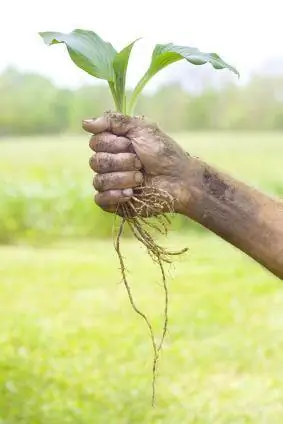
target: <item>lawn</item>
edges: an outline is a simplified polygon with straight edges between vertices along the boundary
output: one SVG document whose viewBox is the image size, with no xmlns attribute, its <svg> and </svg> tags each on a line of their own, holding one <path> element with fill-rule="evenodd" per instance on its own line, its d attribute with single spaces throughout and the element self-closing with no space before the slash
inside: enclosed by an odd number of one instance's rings
<svg viewBox="0 0 283 424">
<path fill-rule="evenodd" d="M 88 135 L 82 136 L 35 137 L 16 139 L 3 139 L 0 143 L 0 243 L 16 243 L 20 240 L 29 243 L 41 243 L 58 237 L 83 238 L 111 237 L 112 229 L 112 219 L 108 214 L 104 214 L 93 205 L 92 173 L 88 165 L 91 152 L 88 146 Z M 225 171 L 273 195 L 283 195 L 283 177 L 282 164 L 283 150 L 282 135 L 278 133 L 222 133 L 177 134 L 175 138 L 194 156 L 198 156 Z M 174 222 L 174 228 L 191 229 L 192 225 L 189 221 L 176 218 Z"/>
<path fill-rule="evenodd" d="M 283 145 L 281 133 L 236 133 L 225 132 L 221 133 L 190 133 L 172 135 L 184 148 L 194 156 L 198 156 L 221 168 L 221 169 L 249 182 L 261 188 L 271 189 L 273 184 L 282 184 L 282 165 Z M 91 152 L 88 146 L 88 134 L 77 136 L 51 136 L 13 138 L 1 139 L 0 146 L 0 173 L 8 182 L 17 178 L 19 184 L 23 182 L 29 182 L 40 179 L 44 182 L 54 174 L 60 173 L 60 177 L 66 180 L 75 177 L 88 183 L 91 177 L 91 173 L 88 167 L 88 160 Z"/>
<path fill-rule="evenodd" d="M 264 423 L 281 424 L 283 420 L 283 313 L 283 288 L 280 282 L 246 257 L 215 237 L 193 237 L 181 238 L 175 235 L 170 240 L 170 246 L 189 245 L 190 253 L 169 270 L 170 304 L 169 334 L 161 358 L 157 388 L 157 407 L 153 410 L 150 405 L 151 389 L 151 345 L 146 327 L 131 309 L 124 287 L 120 282 L 118 264 L 110 241 L 62 244 L 41 248 L 4 246 L 0 248 L 1 266 L 0 355 L 0 422 L 5 424 L 96 423 L 102 424 L 151 423 L 177 424 L 184 423 Z M 126 241 L 124 245 L 124 254 L 127 259 L 130 280 L 138 304 L 150 317 L 159 332 L 162 321 L 162 292 L 157 271 L 134 241 Z"/>
<path fill-rule="evenodd" d="M 168 269 L 170 297 L 169 314 L 169 331 L 161 358 L 157 383 L 157 404 L 154 410 L 151 406 L 151 379 L 152 351 L 147 328 L 131 309 L 121 277 L 111 238 L 96 238 L 96 231 L 101 236 L 101 215 L 92 203 L 91 173 L 88 167 L 89 150 L 85 138 L 63 137 L 57 141 L 48 138 L 9 140 L 0 143 L 0 237 L 13 231 L 13 237 L 0 247 L 0 424 L 245 424 L 281 424 L 283 420 L 283 288 L 281 282 L 251 260 L 215 236 L 191 231 L 171 232 L 166 243 L 170 247 L 189 247 L 189 253 Z M 251 184 L 276 195 L 283 194 L 282 134 L 224 134 L 182 134 L 177 138 L 192 154 L 203 158 Z M 158 271 L 135 240 L 124 240 L 123 245 L 130 283 L 139 306 L 151 319 L 156 331 L 160 332 L 162 324 L 163 296 Z M 33 238 L 30 234 L 38 234 L 40 243 Z"/>
</svg>

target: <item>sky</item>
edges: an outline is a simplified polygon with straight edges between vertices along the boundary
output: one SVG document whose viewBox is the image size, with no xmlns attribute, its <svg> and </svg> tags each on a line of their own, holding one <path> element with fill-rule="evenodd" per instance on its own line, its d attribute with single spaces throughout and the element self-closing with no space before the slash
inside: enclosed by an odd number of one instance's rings
<svg viewBox="0 0 283 424">
<path fill-rule="evenodd" d="M 282 32 L 283 0 L 169 0 L 167 4 L 165 0 L 47 0 L 0 0 L 0 71 L 12 64 L 21 70 L 38 72 L 51 78 L 57 85 L 75 87 L 93 79 L 75 66 L 70 60 L 63 45 L 46 47 L 38 35 L 39 31 L 52 31 L 68 32 L 76 28 L 93 30 L 106 40 L 111 42 L 117 50 L 138 37 L 144 37 L 135 48 L 129 71 L 129 85 L 132 86 L 142 74 L 149 62 L 152 49 L 155 44 L 168 42 L 195 47 L 207 52 L 216 52 L 240 71 L 241 81 L 245 81 L 253 71 L 260 69 L 269 61 L 279 59 L 283 60 L 283 39 Z"/>
</svg>

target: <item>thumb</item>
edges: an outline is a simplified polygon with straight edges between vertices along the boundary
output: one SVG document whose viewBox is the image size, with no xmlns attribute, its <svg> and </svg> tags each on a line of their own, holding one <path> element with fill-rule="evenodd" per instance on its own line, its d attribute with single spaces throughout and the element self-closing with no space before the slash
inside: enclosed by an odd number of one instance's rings
<svg viewBox="0 0 283 424">
<path fill-rule="evenodd" d="M 84 130 L 91 133 L 96 134 L 103 132 L 110 132 L 118 136 L 126 136 L 128 132 L 132 129 L 138 127 L 136 126 L 141 126 L 141 119 L 135 117 L 133 118 L 129 116 L 124 115 L 120 113 L 115 113 L 107 112 L 102 116 L 95 119 L 88 119 L 83 121 L 82 126 Z"/>
</svg>

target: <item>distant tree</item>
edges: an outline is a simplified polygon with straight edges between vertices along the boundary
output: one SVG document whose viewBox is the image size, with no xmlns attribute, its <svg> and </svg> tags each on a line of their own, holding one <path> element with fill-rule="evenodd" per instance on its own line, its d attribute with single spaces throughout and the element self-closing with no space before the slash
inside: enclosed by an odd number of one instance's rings
<svg viewBox="0 0 283 424">
<path fill-rule="evenodd" d="M 222 88 L 206 85 L 206 80 L 202 81 L 204 89 L 199 91 L 190 92 L 186 90 L 181 82 L 175 82 L 161 86 L 157 91 L 150 95 L 144 95 L 140 98 L 137 109 L 137 113 L 143 114 L 155 121 L 165 130 L 173 132 L 187 130 L 283 130 L 283 75 L 254 75 L 246 86 L 239 86 L 227 81 Z M 22 73 L 10 67 L 0 75 L 0 135 L 18 135 L 44 133 L 81 132 L 81 120 L 87 117 L 99 116 L 102 112 L 113 107 L 108 88 L 104 85 L 85 86 L 74 90 L 62 89 L 57 87 L 45 77 L 30 73 Z"/>
</svg>

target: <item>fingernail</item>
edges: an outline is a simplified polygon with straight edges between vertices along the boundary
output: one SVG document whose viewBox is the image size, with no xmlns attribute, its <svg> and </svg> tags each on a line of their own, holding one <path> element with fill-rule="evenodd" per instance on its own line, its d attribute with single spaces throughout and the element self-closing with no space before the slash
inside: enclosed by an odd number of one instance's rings
<svg viewBox="0 0 283 424">
<path fill-rule="evenodd" d="M 124 196 L 129 197 L 133 196 L 133 191 L 130 187 L 129 189 L 126 189 L 122 190 L 123 197 Z"/>
<path fill-rule="evenodd" d="M 140 172 L 136 172 L 135 175 L 135 182 L 137 183 L 141 183 L 143 180 L 143 176 Z"/>
<path fill-rule="evenodd" d="M 93 119 L 87 119 L 83 120 L 83 123 L 88 124 L 93 122 L 97 119 L 95 118 L 91 118 Z"/>
</svg>

